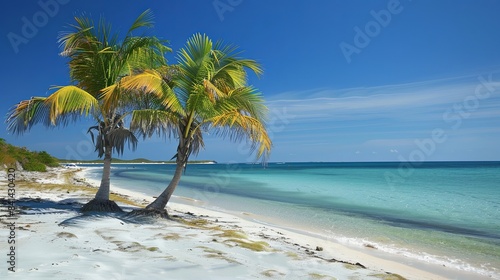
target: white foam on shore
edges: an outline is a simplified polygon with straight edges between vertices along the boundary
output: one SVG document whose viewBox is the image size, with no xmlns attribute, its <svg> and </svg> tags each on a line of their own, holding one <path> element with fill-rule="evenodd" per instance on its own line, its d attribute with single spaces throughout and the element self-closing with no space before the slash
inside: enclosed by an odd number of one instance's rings
<svg viewBox="0 0 500 280">
<path fill-rule="evenodd" d="M 500 279 L 500 275 L 495 271 L 485 268 L 486 264 L 482 265 L 482 269 L 470 264 L 463 260 L 459 259 L 449 258 L 445 256 L 440 256 L 406 248 L 394 245 L 375 242 L 361 238 L 339 237 L 333 238 L 340 243 L 361 248 L 364 247 L 371 246 L 379 251 L 387 253 L 394 256 L 402 256 L 411 260 L 415 260 L 432 265 L 452 268 L 461 271 L 482 275 L 486 277 L 491 277 L 491 279 Z"/>
</svg>

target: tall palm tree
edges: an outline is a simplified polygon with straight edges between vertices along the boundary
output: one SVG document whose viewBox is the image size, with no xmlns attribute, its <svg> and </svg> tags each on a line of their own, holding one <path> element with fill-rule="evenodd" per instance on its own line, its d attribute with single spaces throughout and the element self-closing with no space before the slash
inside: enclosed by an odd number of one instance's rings
<svg viewBox="0 0 500 280">
<path fill-rule="evenodd" d="M 118 83 L 103 91 L 103 101 L 108 106 L 115 106 L 120 98 L 120 92 L 124 90 L 137 97 L 135 90 L 141 89 L 145 93 L 155 97 L 158 101 L 148 108 L 133 110 L 130 128 L 146 137 L 156 133 L 178 138 L 178 147 L 175 155 L 176 167 L 172 180 L 164 191 L 144 210 L 163 216 L 167 215 L 165 208 L 179 182 L 191 154 L 197 154 L 203 146 L 203 133 L 211 131 L 218 135 L 236 141 L 240 141 L 246 138 L 257 151 L 256 156 L 265 160 L 271 149 L 272 144 L 265 127 L 267 109 L 259 92 L 254 88 L 247 85 L 247 68 L 258 75 L 263 72 L 256 61 L 238 57 L 237 48 L 218 42 L 214 44 L 206 35 L 195 34 L 178 53 L 178 65 L 151 70 L 151 69 L 124 78 Z"/>
<path fill-rule="evenodd" d="M 126 108 L 115 106 L 102 106 L 101 91 L 106 88 L 118 82 L 122 78 L 149 68 L 156 68 L 165 64 L 164 53 L 171 50 L 165 46 L 164 42 L 155 37 L 147 36 L 135 36 L 131 34 L 138 29 L 152 26 L 152 15 L 148 9 L 134 21 L 123 40 L 119 42 L 119 35 L 111 33 L 111 26 L 101 19 L 97 25 L 90 19 L 86 17 L 75 17 L 76 25 L 72 26 L 72 31 L 61 35 L 60 42 L 63 47 L 62 55 L 69 58 L 69 68 L 72 85 L 60 87 L 47 97 L 35 97 L 20 102 L 10 111 L 7 119 L 8 129 L 16 134 L 21 134 L 31 129 L 34 124 L 41 123 L 47 127 L 56 126 L 64 126 L 84 115 L 91 115 L 95 120 L 97 125 L 88 129 L 100 158 L 104 156 L 102 179 L 95 198 L 82 207 L 82 211 L 122 211 L 114 202 L 109 200 L 110 186 L 110 168 L 113 151 L 119 154 L 123 154 L 124 146 L 128 143 L 130 148 L 135 149 L 138 141 L 132 132 L 124 126 L 124 119 L 127 113 Z M 96 138 L 93 132 L 97 132 Z"/>
</svg>

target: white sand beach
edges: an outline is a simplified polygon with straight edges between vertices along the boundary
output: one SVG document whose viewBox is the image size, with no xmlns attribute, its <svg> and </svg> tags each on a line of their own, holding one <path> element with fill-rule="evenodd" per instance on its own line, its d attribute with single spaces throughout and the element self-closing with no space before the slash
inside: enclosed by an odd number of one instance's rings
<svg viewBox="0 0 500 280">
<path fill-rule="evenodd" d="M 14 220 L 6 220 L 6 208 L 2 208 L 2 227 L 0 231 L 0 279 L 15 279 L 441 279 L 454 278 L 454 271 L 449 272 L 450 277 L 443 276 L 443 271 L 435 273 L 416 264 L 411 266 L 398 261 L 397 258 L 389 259 L 380 255 L 375 248 L 349 248 L 333 241 L 298 230 L 288 230 L 275 226 L 256 222 L 251 213 L 237 215 L 209 210 L 196 206 L 187 198 L 176 197 L 167 207 L 172 220 L 158 220 L 134 218 L 121 214 L 84 215 L 78 211 L 82 204 L 90 200 L 96 192 L 96 187 L 89 187 L 83 170 L 56 168 L 46 173 L 24 172 L 16 171 L 16 204 L 21 210 Z M 126 212 L 150 202 L 153 198 L 121 189 L 112 186 L 113 198 Z M 9 272 L 8 254 L 9 246 L 7 242 L 10 232 L 7 225 L 15 221 L 15 272 Z M 3 171 L 0 192 L 3 199 L 7 194 L 7 182 Z M 465 279 L 477 279 L 464 275 Z"/>
</svg>

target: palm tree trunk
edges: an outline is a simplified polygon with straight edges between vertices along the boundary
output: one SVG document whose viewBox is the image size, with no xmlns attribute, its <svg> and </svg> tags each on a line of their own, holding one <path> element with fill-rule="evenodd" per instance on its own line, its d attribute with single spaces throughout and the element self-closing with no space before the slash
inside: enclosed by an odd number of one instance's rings
<svg viewBox="0 0 500 280">
<path fill-rule="evenodd" d="M 105 155 L 103 163 L 103 173 L 100 186 L 96 194 L 95 198 L 90 201 L 84 205 L 81 209 L 82 212 L 124 212 L 114 201 L 109 200 L 110 188 L 110 177 L 112 146 L 105 146 Z"/>
<path fill-rule="evenodd" d="M 177 186 L 180 181 L 183 172 L 185 167 L 185 163 L 177 162 L 176 167 L 176 169 L 173 177 L 167 188 L 150 204 L 145 208 L 148 209 L 163 210 L 166 206 Z"/>
<path fill-rule="evenodd" d="M 179 183 L 183 173 L 189 157 L 189 152 L 190 141 L 187 141 L 180 137 L 180 142 L 177 151 L 176 165 L 176 169 L 174 175 L 167 188 L 151 203 L 145 208 L 148 210 L 163 210 L 166 206 L 172 195 Z"/>
<path fill-rule="evenodd" d="M 95 199 L 104 200 L 109 200 L 110 186 L 110 177 L 111 169 L 112 149 L 110 146 L 106 146 L 105 149 L 105 154 L 103 162 L 103 172 L 101 181 L 100 186 L 96 194 Z"/>
</svg>

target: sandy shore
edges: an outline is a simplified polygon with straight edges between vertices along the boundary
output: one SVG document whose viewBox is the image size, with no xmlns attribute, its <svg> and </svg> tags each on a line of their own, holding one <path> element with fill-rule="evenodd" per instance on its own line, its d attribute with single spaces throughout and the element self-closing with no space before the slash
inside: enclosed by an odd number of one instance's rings
<svg viewBox="0 0 500 280">
<path fill-rule="evenodd" d="M 251 214 L 236 215 L 208 210 L 196 206 L 187 198 L 176 198 L 167 208 L 173 220 L 155 220 L 132 218 L 124 214 L 83 215 L 79 211 L 80 206 L 92 198 L 97 189 L 81 170 L 58 168 L 45 173 L 30 173 L 16 171 L 15 201 L 20 213 L 10 218 L 6 207 L 8 190 L 7 172 L 1 170 L 0 198 L 5 198 L 2 202 L 2 227 L 0 231 L 0 279 L 6 276 L 16 279 L 218 279 L 449 279 L 430 271 L 378 256 L 374 248 L 353 249 L 320 237 L 298 231 L 287 230 L 274 226 L 255 222 Z M 150 202 L 152 197 L 112 187 L 113 199 L 127 212 Z M 15 263 L 8 263 L 12 251 L 8 242 L 13 233 L 8 227 L 14 223 Z M 7 271 L 15 265 L 15 273 Z"/>
</svg>

